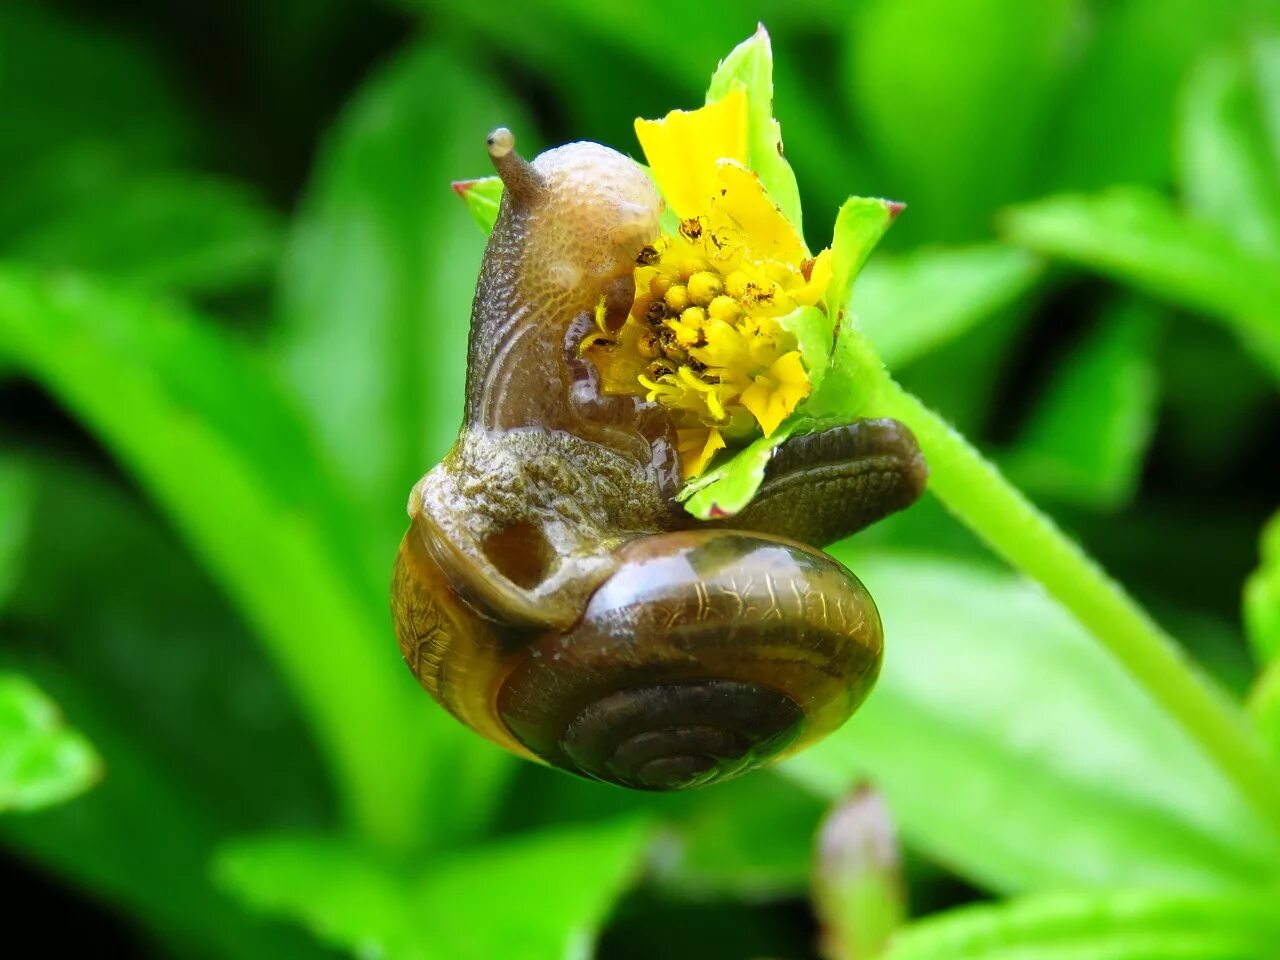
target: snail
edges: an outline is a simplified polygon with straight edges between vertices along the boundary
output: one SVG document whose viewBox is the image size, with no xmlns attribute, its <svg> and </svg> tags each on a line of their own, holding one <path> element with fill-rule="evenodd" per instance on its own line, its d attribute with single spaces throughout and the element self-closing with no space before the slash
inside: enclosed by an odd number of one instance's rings
<svg viewBox="0 0 1280 960">
<path fill-rule="evenodd" d="M 391 606 L 401 653 L 423 687 L 461 722 L 516 754 L 592 779 L 638 789 L 676 790 L 728 779 L 814 741 L 841 725 L 861 703 L 877 677 L 882 655 L 882 627 L 874 602 L 855 575 L 819 548 L 913 502 L 923 490 L 926 466 L 910 430 L 893 420 L 865 420 L 791 438 L 780 446 L 752 503 L 734 518 L 699 522 L 675 502 L 682 479 L 674 430 L 664 407 L 637 397 L 602 395 L 594 368 L 577 350 L 599 307 L 625 317 L 634 297 L 633 268 L 658 231 L 663 202 L 641 166 L 598 143 L 573 142 L 524 161 L 508 131 L 499 128 L 486 143 L 505 190 L 479 275 L 470 327 L 464 422 L 455 446 L 413 489 L 408 506 L 411 522 L 395 561 Z"/>
</svg>

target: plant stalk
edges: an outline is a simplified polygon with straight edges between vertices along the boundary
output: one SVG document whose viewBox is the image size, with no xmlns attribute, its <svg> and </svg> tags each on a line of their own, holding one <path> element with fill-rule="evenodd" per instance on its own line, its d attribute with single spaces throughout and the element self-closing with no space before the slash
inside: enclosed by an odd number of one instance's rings
<svg viewBox="0 0 1280 960">
<path fill-rule="evenodd" d="M 1118 584 L 1016 488 L 960 434 L 890 377 L 866 340 L 855 349 L 864 375 L 879 382 L 865 394 L 860 415 L 890 416 L 912 428 L 931 468 L 929 488 L 955 517 L 987 543 L 995 553 L 1038 582 L 1123 664 L 1140 685 L 1176 720 L 1227 778 L 1233 782 L 1261 816 L 1280 836 L 1280 778 L 1269 755 L 1244 714 Z"/>
</svg>

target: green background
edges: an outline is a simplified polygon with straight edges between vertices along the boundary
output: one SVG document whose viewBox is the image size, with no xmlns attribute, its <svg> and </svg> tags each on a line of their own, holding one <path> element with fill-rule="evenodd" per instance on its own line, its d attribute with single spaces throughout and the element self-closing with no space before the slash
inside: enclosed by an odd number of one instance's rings
<svg viewBox="0 0 1280 960">
<path fill-rule="evenodd" d="M 1017 895 L 1008 911 L 898 945 L 901 956 L 1002 957 L 1000 942 L 1048 938 L 1019 956 L 1188 956 L 1271 957 L 1277 899 L 1253 908 L 1235 892 L 1277 887 L 1280 841 L 1164 711 L 1047 596 L 996 560 L 931 498 L 834 550 L 871 588 L 887 628 L 886 672 L 868 704 L 842 732 L 782 768 L 689 796 L 637 796 L 514 761 L 447 719 L 398 661 L 385 594 L 409 488 L 450 445 L 460 416 L 467 317 L 484 239 L 448 182 L 489 173 L 482 138 L 499 123 L 512 127 L 525 154 L 576 138 L 637 154 L 631 120 L 700 104 L 715 63 L 764 21 L 774 40 L 776 106 L 814 249 L 828 245 L 837 207 L 851 193 L 909 204 L 855 285 L 853 310 L 896 378 L 959 428 L 1110 571 L 1280 745 L 1280 671 L 1253 678 L 1280 650 L 1280 528 L 1262 532 L 1280 497 L 1280 9 L 1250 0 L 790 0 L 786 3 L 399 0 L 61 2 L 0 5 L 0 835 L 6 939 L 89 956 L 274 957 L 816 957 L 825 925 L 830 956 L 876 957 L 857 932 L 894 918 Z M 844 831 L 849 857 L 817 857 L 819 823 L 859 782 L 874 785 L 886 807 Z M 903 875 L 863 847 L 888 816 L 903 843 Z"/>
</svg>

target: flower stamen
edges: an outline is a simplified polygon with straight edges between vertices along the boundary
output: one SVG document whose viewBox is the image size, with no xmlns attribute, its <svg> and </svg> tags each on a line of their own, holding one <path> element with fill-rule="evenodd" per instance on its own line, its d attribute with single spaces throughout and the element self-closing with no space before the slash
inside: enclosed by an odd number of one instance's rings
<svg viewBox="0 0 1280 960">
<path fill-rule="evenodd" d="M 673 233 L 665 233 L 639 251 L 634 272 L 634 301 L 620 331 L 605 326 L 603 312 L 598 317 L 601 335 L 585 339 L 581 350 L 598 366 L 604 391 L 642 396 L 667 408 L 680 436 L 681 463 L 686 478 L 701 474 L 717 451 L 775 431 L 812 390 L 796 338 L 780 321 L 800 307 L 818 307 L 830 281 L 829 250 L 812 258 L 796 230 L 764 191 L 758 177 L 745 167 L 745 102 L 738 93 L 688 114 L 676 112 L 663 121 L 639 121 L 636 128 L 654 174 L 680 218 Z"/>
</svg>

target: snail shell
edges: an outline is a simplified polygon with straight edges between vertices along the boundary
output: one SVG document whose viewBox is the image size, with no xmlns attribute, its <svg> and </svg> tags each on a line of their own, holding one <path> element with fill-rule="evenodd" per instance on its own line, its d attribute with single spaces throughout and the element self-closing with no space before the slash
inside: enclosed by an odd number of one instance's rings
<svg viewBox="0 0 1280 960">
<path fill-rule="evenodd" d="M 662 202 L 645 172 L 629 159 L 596 143 L 572 143 L 523 162 L 505 129 L 489 136 L 489 152 L 506 188 L 480 273 L 472 315 L 464 425 L 451 452 L 414 487 L 409 504 L 411 523 L 397 557 L 392 588 L 393 619 L 404 660 L 430 694 L 466 725 L 513 752 L 591 778 L 640 789 L 673 790 L 727 779 L 823 736 L 843 723 L 871 690 L 882 658 L 882 630 L 874 603 L 856 576 L 817 548 L 915 500 L 924 486 L 925 466 L 909 430 L 893 421 L 864 421 L 789 441 L 771 463 L 756 501 L 731 522 L 698 523 L 673 502 L 681 479 L 673 425 L 660 406 L 634 398 L 601 396 L 593 370 L 576 349 L 600 300 L 625 315 L 634 295 L 632 273 L 638 253 L 657 236 Z"/>
</svg>

